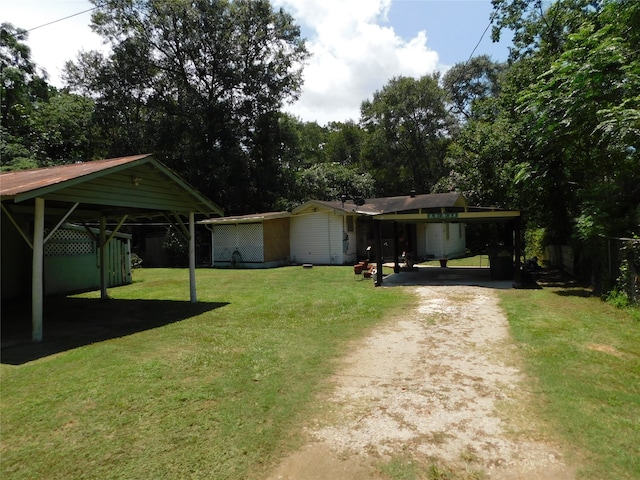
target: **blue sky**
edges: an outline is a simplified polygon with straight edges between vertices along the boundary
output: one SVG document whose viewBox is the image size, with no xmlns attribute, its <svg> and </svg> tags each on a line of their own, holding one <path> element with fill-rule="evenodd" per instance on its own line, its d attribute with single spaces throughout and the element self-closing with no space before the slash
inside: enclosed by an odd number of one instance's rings
<svg viewBox="0 0 640 480">
<path fill-rule="evenodd" d="M 274 6 L 282 7 L 291 14 L 301 26 L 312 56 L 305 68 L 305 82 L 300 100 L 284 109 L 306 121 L 316 121 L 321 124 L 333 121 L 359 120 L 359 104 L 379 90 L 393 77 L 401 75 L 417 77 L 436 71 L 444 72 L 454 64 L 466 61 L 487 27 L 492 10 L 490 0 L 271 0 Z M 62 69 L 65 61 L 74 59 L 80 50 L 104 49 L 100 38 L 89 30 L 90 12 L 57 23 L 33 30 L 28 41 L 34 61 L 48 72 L 52 84 L 61 86 Z M 21 28 L 30 29 L 93 7 L 89 0 L 2 0 L 1 22 L 9 22 Z M 507 60 L 509 39 L 493 45 L 488 30 L 474 55 L 489 54 L 495 60 Z"/>
</svg>

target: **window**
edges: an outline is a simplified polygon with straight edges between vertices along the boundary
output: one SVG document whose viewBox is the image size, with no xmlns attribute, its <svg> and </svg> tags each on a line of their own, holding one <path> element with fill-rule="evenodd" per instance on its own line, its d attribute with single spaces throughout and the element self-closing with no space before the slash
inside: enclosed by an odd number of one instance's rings
<svg viewBox="0 0 640 480">
<path fill-rule="evenodd" d="M 354 230 L 354 217 L 352 216 L 347 216 L 347 231 L 349 232 L 353 232 Z"/>
</svg>

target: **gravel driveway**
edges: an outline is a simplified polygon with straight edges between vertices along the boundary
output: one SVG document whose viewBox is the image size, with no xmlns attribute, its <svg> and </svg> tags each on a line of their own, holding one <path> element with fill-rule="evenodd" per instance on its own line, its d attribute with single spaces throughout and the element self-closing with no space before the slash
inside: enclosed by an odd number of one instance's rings
<svg viewBox="0 0 640 480">
<path fill-rule="evenodd" d="M 417 305 L 401 318 L 394 318 L 353 347 L 333 381 L 335 387 L 328 399 L 319 399 L 318 415 L 307 425 L 308 443 L 283 461 L 269 476 L 269 480 L 383 478 L 378 466 L 393 459 L 411 459 L 423 465 L 436 465 L 463 478 L 516 479 L 573 479 L 575 470 L 565 464 L 558 445 L 541 434 L 541 430 L 527 408 L 530 384 L 519 369 L 517 352 L 509 336 L 507 320 L 498 305 L 494 289 L 463 285 L 446 286 L 409 286 L 418 298 Z"/>
</svg>

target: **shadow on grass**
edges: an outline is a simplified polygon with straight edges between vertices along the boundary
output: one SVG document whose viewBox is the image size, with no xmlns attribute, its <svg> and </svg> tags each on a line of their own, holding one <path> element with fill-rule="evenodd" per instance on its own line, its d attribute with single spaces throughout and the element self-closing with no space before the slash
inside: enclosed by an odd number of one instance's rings
<svg viewBox="0 0 640 480">
<path fill-rule="evenodd" d="M 533 272 L 528 272 L 528 275 L 533 282 L 541 288 L 550 288 L 557 289 L 553 292 L 557 295 L 565 297 L 578 297 L 585 298 L 594 296 L 593 292 L 589 286 L 585 284 L 575 277 L 561 270 L 555 269 L 546 269 Z"/>
<path fill-rule="evenodd" d="M 17 365 L 93 343 L 124 336 L 160 327 L 187 319 L 229 304 L 228 303 L 206 302 L 192 303 L 188 301 L 153 300 L 135 300 L 113 299 L 107 300 L 64 297 L 51 297 L 44 300 L 43 341 L 38 343 L 31 342 L 31 307 L 29 302 L 2 306 L 1 341 L 0 363 Z"/>
</svg>

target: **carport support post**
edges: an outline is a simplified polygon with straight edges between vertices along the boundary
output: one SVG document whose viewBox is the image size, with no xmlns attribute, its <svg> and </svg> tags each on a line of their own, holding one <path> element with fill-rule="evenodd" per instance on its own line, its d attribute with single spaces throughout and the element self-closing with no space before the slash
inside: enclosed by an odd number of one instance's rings
<svg viewBox="0 0 640 480">
<path fill-rule="evenodd" d="M 377 254 L 377 262 L 376 275 L 375 286 L 381 286 L 383 281 L 383 251 L 382 238 L 382 225 L 380 220 L 374 220 L 375 237 Z"/>
<path fill-rule="evenodd" d="M 45 202 L 43 198 L 35 198 L 34 226 L 32 265 L 32 341 L 37 342 L 42 341 L 43 335 L 43 309 L 44 281 L 43 277 L 44 269 L 44 218 Z"/>
<path fill-rule="evenodd" d="M 100 220 L 99 245 L 99 249 L 100 257 L 99 261 L 100 265 L 100 283 L 101 299 L 104 300 L 108 299 L 107 286 L 106 252 L 105 251 L 107 245 L 106 234 L 106 217 L 102 216 Z"/>
<path fill-rule="evenodd" d="M 195 225 L 194 212 L 189 212 L 189 265 L 190 287 L 190 300 L 192 304 L 197 302 L 196 286 L 195 269 Z"/>
<path fill-rule="evenodd" d="M 513 219 L 514 241 L 515 258 L 514 273 L 514 285 L 517 289 L 522 286 L 522 266 L 521 262 L 522 244 L 521 220 L 519 216 Z"/>
<path fill-rule="evenodd" d="M 398 232 L 399 234 L 398 222 L 393 221 L 394 233 L 394 273 L 400 273 L 399 258 L 399 243 Z"/>
</svg>

